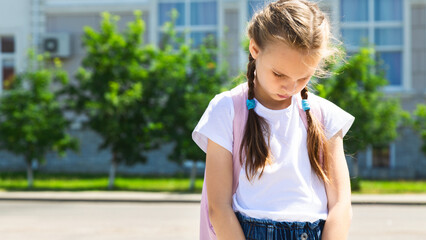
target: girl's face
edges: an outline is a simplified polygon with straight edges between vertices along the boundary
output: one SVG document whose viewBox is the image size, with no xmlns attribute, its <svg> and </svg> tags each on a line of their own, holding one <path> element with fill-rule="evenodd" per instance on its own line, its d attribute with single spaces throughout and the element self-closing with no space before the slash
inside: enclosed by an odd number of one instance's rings
<svg viewBox="0 0 426 240">
<path fill-rule="evenodd" d="M 256 77 L 254 82 L 255 86 L 254 90 L 256 99 L 263 105 L 271 109 L 282 109 L 288 107 L 291 103 L 291 96 L 300 92 L 306 86 L 314 72 L 321 59 L 305 56 L 296 50 L 292 49 L 282 42 L 269 43 L 264 49 L 260 49 L 252 38 L 249 47 L 250 53 L 256 61 Z"/>
</svg>

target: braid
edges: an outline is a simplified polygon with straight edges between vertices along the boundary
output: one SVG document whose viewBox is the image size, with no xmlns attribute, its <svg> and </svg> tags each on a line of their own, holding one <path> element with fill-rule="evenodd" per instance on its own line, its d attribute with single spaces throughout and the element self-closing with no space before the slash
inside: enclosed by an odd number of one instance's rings
<svg viewBox="0 0 426 240">
<path fill-rule="evenodd" d="M 253 55 L 249 54 L 249 62 L 247 68 L 247 76 L 249 89 L 248 94 L 248 99 L 253 99 L 254 97 L 254 81 L 255 75 L 254 73 L 256 69 L 255 60 L 252 56 Z"/>
<path fill-rule="evenodd" d="M 306 99 L 307 101 L 308 97 L 308 90 L 307 86 L 306 86 L 302 89 L 301 94 L 302 99 Z M 306 112 L 306 113 L 308 125 L 311 125 L 312 124 L 312 120 L 310 112 L 310 110 L 308 110 L 304 112 Z"/>
<path fill-rule="evenodd" d="M 257 114 L 254 109 L 250 109 L 248 112 L 247 120 L 244 131 L 244 136 L 241 143 L 240 150 L 240 162 L 243 166 L 243 154 L 246 158 L 246 163 L 245 167 L 247 179 L 250 181 L 252 177 L 256 174 L 258 169 L 262 168 L 259 179 L 262 175 L 265 167 L 265 163 L 271 163 L 269 146 L 270 130 L 268 125 L 265 119 Z M 252 99 L 255 97 L 254 86 L 256 63 L 255 59 L 249 53 L 249 62 L 247 66 L 248 94 L 248 99 Z M 265 141 L 264 134 L 267 136 L 268 142 Z"/>
<path fill-rule="evenodd" d="M 326 153 L 328 152 L 327 138 L 325 136 L 322 124 L 311 114 L 310 109 L 305 111 L 306 114 L 308 127 L 307 130 L 307 141 L 308 153 L 311 165 L 314 171 L 326 182 L 330 182 L 330 179 L 327 174 L 328 170 L 328 162 Z M 301 94 L 302 99 L 308 99 L 308 89 L 306 85 L 305 88 L 302 89 Z M 323 161 L 321 166 L 320 161 L 321 157 Z"/>
</svg>

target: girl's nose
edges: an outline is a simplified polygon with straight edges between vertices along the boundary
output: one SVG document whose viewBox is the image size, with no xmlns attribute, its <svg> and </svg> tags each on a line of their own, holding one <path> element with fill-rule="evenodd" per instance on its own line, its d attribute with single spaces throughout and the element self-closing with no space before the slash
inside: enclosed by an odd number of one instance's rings
<svg viewBox="0 0 426 240">
<path fill-rule="evenodd" d="M 294 81 L 291 81 L 289 84 L 285 85 L 282 86 L 283 91 L 288 92 L 286 93 L 290 93 L 292 92 L 296 89 L 297 85 L 298 84 Z"/>
</svg>

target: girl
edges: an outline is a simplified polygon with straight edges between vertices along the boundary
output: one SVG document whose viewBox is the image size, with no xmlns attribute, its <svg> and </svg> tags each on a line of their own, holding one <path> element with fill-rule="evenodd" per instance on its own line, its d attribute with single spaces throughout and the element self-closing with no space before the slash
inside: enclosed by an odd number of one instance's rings
<svg viewBox="0 0 426 240">
<path fill-rule="evenodd" d="M 314 3 L 304 0 L 280 0 L 269 4 L 252 18 L 248 25 L 249 47 L 249 61 L 247 69 L 247 81 L 231 90 L 215 95 L 192 134 L 193 139 L 206 154 L 205 178 L 202 195 L 200 239 L 258 239 L 318 239 L 335 240 L 346 239 L 352 216 L 350 185 L 349 175 L 343 149 L 343 138 L 354 121 L 354 117 L 329 101 L 308 92 L 307 84 L 312 76 L 325 74 L 323 63 L 341 52 L 330 44 L 331 36 L 328 17 Z"/>
</svg>

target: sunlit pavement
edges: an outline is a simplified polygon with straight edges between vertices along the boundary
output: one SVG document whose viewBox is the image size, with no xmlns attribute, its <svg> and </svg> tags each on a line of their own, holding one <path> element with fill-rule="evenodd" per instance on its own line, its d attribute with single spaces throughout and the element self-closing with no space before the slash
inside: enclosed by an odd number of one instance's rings
<svg viewBox="0 0 426 240">
<path fill-rule="evenodd" d="M 426 240 L 426 206 L 406 205 L 353 205 L 353 217 L 350 232 L 349 240 L 401 240 L 405 239 L 414 240 Z"/>
<path fill-rule="evenodd" d="M 9 240 L 79 240 L 89 239 L 94 240 L 107 240 L 118 239 L 122 240 L 151 239 L 155 240 L 176 239 L 197 239 L 198 233 L 198 204 L 178 203 L 97 203 L 75 202 L 11 202 L 1 201 L 0 206 L 0 239 Z"/>
<path fill-rule="evenodd" d="M 116 202 L 112 203 L 102 202 L 58 202 L 28 201 L 0 201 L 0 239 L 9 240 L 74 240 L 78 239 L 103 240 L 117 239 L 124 240 L 146 239 L 151 240 L 163 240 L 176 239 L 187 240 L 198 239 L 199 203 L 130 203 Z M 349 240 L 367 240 L 426 239 L 426 206 L 410 205 L 353 205 L 354 214 L 350 232 Z"/>
</svg>

